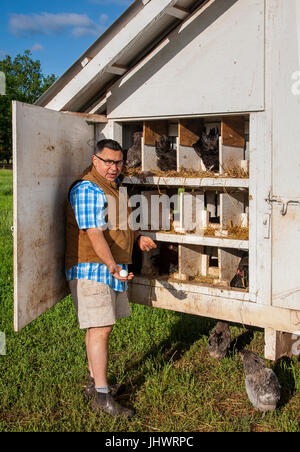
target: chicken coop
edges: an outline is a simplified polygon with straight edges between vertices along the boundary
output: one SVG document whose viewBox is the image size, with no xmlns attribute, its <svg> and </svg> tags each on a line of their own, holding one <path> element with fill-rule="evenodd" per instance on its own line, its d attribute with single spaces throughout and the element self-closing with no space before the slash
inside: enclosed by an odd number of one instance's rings
<svg viewBox="0 0 300 452">
<path fill-rule="evenodd" d="M 135 277 L 129 288 L 131 302 L 261 328 L 265 331 L 265 357 L 273 360 L 285 354 L 299 353 L 300 331 L 300 151 L 300 4 L 297 0 L 136 0 L 119 18 L 48 90 L 34 105 L 13 102 L 14 172 L 14 274 L 15 330 L 19 330 L 53 306 L 69 293 L 64 274 L 65 212 L 67 195 L 70 185 L 89 164 L 97 141 L 104 138 L 116 139 L 128 153 L 122 182 L 129 195 L 138 195 L 146 203 L 140 207 L 141 231 L 155 240 L 158 246 L 155 251 L 147 254 L 134 250 L 133 262 Z M 155 216 L 155 226 L 149 221 Z"/>
</svg>

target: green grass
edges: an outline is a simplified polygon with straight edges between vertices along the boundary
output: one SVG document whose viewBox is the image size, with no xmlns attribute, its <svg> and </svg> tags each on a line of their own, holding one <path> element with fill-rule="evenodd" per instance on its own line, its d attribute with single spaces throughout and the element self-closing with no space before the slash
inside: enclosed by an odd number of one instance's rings
<svg viewBox="0 0 300 452">
<path fill-rule="evenodd" d="M 19 333 L 13 333 L 12 230 L 12 176 L 9 170 L 0 170 L 0 293 L 1 297 L 0 314 L 0 330 L 6 333 L 7 356 L 0 356 L 0 431 L 60 431 L 142 432 L 253 431 L 274 431 L 299 432 L 300 388 L 299 363 L 297 359 L 282 358 L 276 364 L 268 363 L 275 369 L 282 386 L 282 400 L 276 412 L 267 414 L 264 418 L 252 408 L 245 391 L 243 367 L 234 347 L 231 354 L 222 361 L 215 361 L 207 354 L 207 338 L 216 321 L 173 312 L 149 308 L 132 304 L 132 314 L 130 318 L 121 320 L 115 327 L 111 337 L 109 375 L 111 382 L 126 382 L 126 392 L 121 398 L 121 402 L 135 408 L 137 414 L 131 421 L 114 419 L 105 414 L 96 415 L 91 412 L 83 393 L 87 375 L 84 339 L 84 332 L 78 329 L 72 300 L 68 297 Z M 247 347 L 263 355 L 263 333 L 255 330 L 253 339 Z M 238 326 L 231 326 L 232 338 L 239 338 L 245 330 Z"/>
</svg>

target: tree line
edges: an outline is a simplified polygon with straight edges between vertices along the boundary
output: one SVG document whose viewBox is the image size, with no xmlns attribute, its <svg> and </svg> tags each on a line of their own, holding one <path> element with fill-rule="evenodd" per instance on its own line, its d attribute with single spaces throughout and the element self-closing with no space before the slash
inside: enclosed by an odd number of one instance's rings
<svg viewBox="0 0 300 452">
<path fill-rule="evenodd" d="M 41 68 L 41 64 L 39 60 L 34 60 L 30 51 L 26 50 L 23 55 L 19 54 L 13 59 L 8 55 L 0 61 L 0 72 L 4 72 L 6 84 L 5 95 L 0 95 L 0 162 L 11 163 L 12 155 L 12 101 L 15 100 L 27 103 L 32 104 L 55 82 L 56 78 L 54 74 L 48 76 L 44 76 Z"/>
</svg>

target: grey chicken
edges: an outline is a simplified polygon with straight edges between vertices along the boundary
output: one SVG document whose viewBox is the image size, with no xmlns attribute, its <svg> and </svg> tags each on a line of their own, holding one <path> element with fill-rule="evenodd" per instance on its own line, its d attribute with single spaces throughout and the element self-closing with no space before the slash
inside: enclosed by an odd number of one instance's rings
<svg viewBox="0 0 300 452">
<path fill-rule="evenodd" d="M 280 398 L 280 385 L 277 377 L 273 370 L 265 366 L 263 359 L 251 351 L 244 350 L 239 352 L 243 362 L 246 376 L 245 381 L 246 391 L 249 399 L 255 408 L 261 411 L 265 414 L 266 412 L 275 410 Z"/>
<path fill-rule="evenodd" d="M 230 333 L 229 324 L 226 322 L 219 321 L 215 327 L 212 331 L 208 339 L 208 351 L 211 356 L 216 359 L 221 359 L 225 357 L 231 341 L 231 337 Z"/>
<path fill-rule="evenodd" d="M 200 138 L 193 146 L 197 154 L 202 160 L 206 168 L 206 170 L 214 172 L 219 171 L 219 138 L 220 134 L 218 130 L 214 128 L 210 130 L 208 134 L 205 127 L 203 129 Z"/>
<path fill-rule="evenodd" d="M 177 170 L 177 159 L 176 150 L 172 148 L 171 143 L 165 135 L 164 135 L 160 137 L 159 143 L 156 141 L 155 149 L 156 151 L 158 168 L 162 171 Z"/>
<path fill-rule="evenodd" d="M 133 142 L 132 146 L 128 149 L 127 155 L 126 166 L 129 168 L 135 168 L 140 166 L 141 164 L 141 144 L 143 133 L 144 132 L 135 132 L 133 135 Z"/>
</svg>

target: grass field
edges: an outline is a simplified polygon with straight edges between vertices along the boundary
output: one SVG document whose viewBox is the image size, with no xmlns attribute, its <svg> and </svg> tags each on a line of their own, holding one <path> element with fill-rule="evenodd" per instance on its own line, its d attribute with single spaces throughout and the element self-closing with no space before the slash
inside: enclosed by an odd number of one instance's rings
<svg viewBox="0 0 300 452">
<path fill-rule="evenodd" d="M 132 304 L 132 316 L 119 322 L 114 328 L 111 339 L 109 375 L 111 382 L 126 382 L 126 392 L 121 398 L 123 404 L 134 407 L 136 414 L 132 421 L 113 419 L 106 414 L 96 415 L 91 412 L 83 393 L 87 376 L 84 340 L 84 333 L 78 329 L 72 300 L 68 297 L 19 333 L 13 333 L 13 287 L 12 264 L 12 175 L 10 170 L 0 170 L 0 292 L 1 296 L 0 315 L 0 330 L 6 334 L 6 356 L 0 356 L 0 431 L 58 431 L 139 432 L 221 432 L 226 431 L 299 432 L 300 410 L 300 362 L 296 359 L 281 358 L 276 364 L 267 362 L 276 372 L 282 386 L 282 399 L 276 412 L 267 414 L 262 420 L 262 415 L 254 410 L 245 393 L 243 366 L 236 353 L 237 345 L 246 337 L 244 327 L 231 326 L 233 340 L 230 355 L 221 361 L 215 361 L 207 354 L 207 338 L 216 321 L 168 311 L 153 309 Z M 248 348 L 263 355 L 263 332 L 254 330 L 254 336 Z"/>
</svg>

